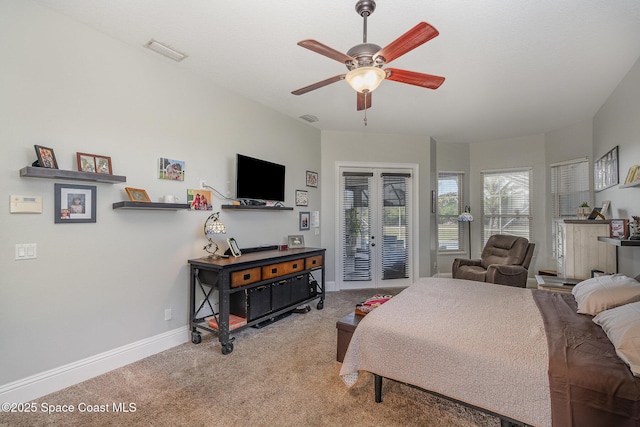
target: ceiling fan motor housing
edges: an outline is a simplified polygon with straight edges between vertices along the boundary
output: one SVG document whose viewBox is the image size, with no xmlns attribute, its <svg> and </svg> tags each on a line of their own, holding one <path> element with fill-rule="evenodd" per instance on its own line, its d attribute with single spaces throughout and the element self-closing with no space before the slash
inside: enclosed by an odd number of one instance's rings
<svg viewBox="0 0 640 427">
<path fill-rule="evenodd" d="M 347 55 L 355 59 L 357 61 L 350 61 L 346 62 L 346 67 L 350 70 L 361 67 L 370 66 L 382 67 L 384 64 L 384 58 L 380 57 L 373 59 L 374 55 L 381 50 L 381 46 L 371 43 L 362 43 L 353 47 L 347 51 Z"/>
</svg>

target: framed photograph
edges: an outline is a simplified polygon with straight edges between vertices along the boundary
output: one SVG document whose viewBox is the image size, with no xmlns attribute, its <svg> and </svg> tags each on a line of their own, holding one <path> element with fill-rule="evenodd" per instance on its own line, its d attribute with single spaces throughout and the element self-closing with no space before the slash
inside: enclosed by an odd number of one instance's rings
<svg viewBox="0 0 640 427">
<path fill-rule="evenodd" d="M 289 235 L 288 238 L 288 246 L 290 249 L 293 248 L 303 248 L 304 246 L 304 236 L 302 235 Z"/>
<path fill-rule="evenodd" d="M 187 189 L 187 202 L 190 206 L 190 210 L 213 210 L 212 201 L 212 191 L 208 190 L 198 189 Z"/>
<path fill-rule="evenodd" d="M 96 223 L 96 186 L 61 184 L 56 183 L 54 186 L 54 223 Z"/>
<path fill-rule="evenodd" d="M 308 206 L 308 192 L 303 190 L 296 190 L 296 196 L 295 198 L 296 202 L 296 206 Z"/>
<path fill-rule="evenodd" d="M 299 215 L 299 230 L 309 230 L 310 228 L 310 212 L 300 212 Z"/>
<path fill-rule="evenodd" d="M 184 181 L 185 167 L 185 161 L 176 160 L 165 158 L 160 158 L 159 163 L 158 178 L 162 179 L 171 180 Z"/>
<path fill-rule="evenodd" d="M 235 239 L 233 238 L 227 238 L 227 243 L 228 243 L 231 254 L 235 257 L 237 257 L 241 256 L 241 252 Z"/>
<path fill-rule="evenodd" d="M 601 191 L 618 184 L 619 182 L 619 167 L 618 146 L 615 147 L 598 159 L 594 164 L 594 191 Z"/>
<path fill-rule="evenodd" d="M 601 213 L 601 208 L 597 207 L 595 208 L 593 208 L 591 212 L 587 218 L 589 220 L 594 220 L 598 218 L 599 216 L 601 219 L 605 219 L 603 215 Z"/>
<path fill-rule="evenodd" d="M 640 175 L 637 175 L 637 170 L 638 172 L 639 165 L 635 165 L 630 167 L 624 183 L 627 184 L 634 182 L 636 176 L 640 176 Z"/>
<path fill-rule="evenodd" d="M 98 155 L 86 153 L 77 152 L 77 163 L 78 171 L 98 173 L 107 174 L 112 174 L 111 158 L 107 156 Z"/>
<path fill-rule="evenodd" d="M 311 187 L 317 187 L 318 185 L 318 172 L 306 171 L 306 186 Z"/>
<path fill-rule="evenodd" d="M 602 206 L 600 212 L 604 218 L 605 220 L 609 209 L 610 205 L 610 201 L 608 200 L 602 202 Z"/>
<path fill-rule="evenodd" d="M 144 189 L 133 188 L 129 187 L 125 187 L 125 190 L 128 196 L 131 201 L 142 202 L 151 202 L 151 201 L 147 193 Z"/>
<path fill-rule="evenodd" d="M 610 219 L 610 237 L 614 238 L 623 239 L 628 237 L 628 233 L 627 220 L 625 219 Z"/>
<path fill-rule="evenodd" d="M 38 145 L 34 145 L 35 150 L 37 155 L 37 162 L 39 167 L 58 169 L 58 166 L 53 149 L 45 147 Z"/>
</svg>

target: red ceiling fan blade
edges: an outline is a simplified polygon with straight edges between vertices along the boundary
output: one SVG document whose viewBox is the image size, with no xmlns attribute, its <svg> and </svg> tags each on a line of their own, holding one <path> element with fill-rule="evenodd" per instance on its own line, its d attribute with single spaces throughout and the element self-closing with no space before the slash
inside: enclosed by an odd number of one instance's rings
<svg viewBox="0 0 640 427">
<path fill-rule="evenodd" d="M 343 63 L 343 64 L 350 61 L 354 61 L 355 59 L 345 54 L 323 44 L 315 40 L 307 39 L 308 40 L 303 40 L 297 43 L 299 46 L 303 47 L 337 61 Z"/>
<path fill-rule="evenodd" d="M 372 93 L 370 92 L 365 95 L 364 93 L 358 92 L 357 93 L 357 111 L 365 110 L 366 109 L 370 109 L 372 105 Z"/>
<path fill-rule="evenodd" d="M 340 74 L 324 80 L 299 89 L 291 92 L 292 94 L 296 95 L 300 95 L 328 85 L 344 79 L 346 74 Z"/>
<path fill-rule="evenodd" d="M 374 57 L 383 57 L 387 64 L 404 54 L 426 42 L 439 35 L 439 32 L 433 27 L 425 22 L 420 22 L 420 23 L 391 43 L 379 51 Z"/>
<path fill-rule="evenodd" d="M 418 86 L 431 89 L 437 89 L 445 81 L 444 77 L 427 74 L 425 74 L 392 68 L 384 69 L 387 75 L 386 79 L 399 82 Z"/>
</svg>

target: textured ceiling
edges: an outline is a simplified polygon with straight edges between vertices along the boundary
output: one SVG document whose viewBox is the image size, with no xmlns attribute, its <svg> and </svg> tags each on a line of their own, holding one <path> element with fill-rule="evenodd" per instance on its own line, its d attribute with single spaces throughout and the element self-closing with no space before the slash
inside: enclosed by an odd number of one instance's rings
<svg viewBox="0 0 640 427">
<path fill-rule="evenodd" d="M 355 11 L 355 0 L 251 0 L 34 0 L 42 4 L 141 50 L 152 37 L 190 55 L 178 66 L 205 75 L 229 89 L 294 118 L 307 114 L 319 117 L 319 121 L 309 125 L 324 130 L 429 135 L 442 142 L 473 142 L 507 138 L 550 131 L 592 117 L 640 56 L 640 0 L 377 0 L 377 8 L 368 21 L 368 41 L 383 47 L 423 20 L 438 29 L 441 35 L 392 62 L 392 67 L 447 77 L 443 85 L 436 91 L 385 80 L 373 94 L 373 107 L 367 112 L 368 124 L 365 128 L 363 112 L 356 111 L 356 94 L 344 80 L 300 96 L 291 95 L 291 91 L 347 71 L 340 63 L 295 45 L 299 40 L 314 39 L 344 53 L 362 40 L 362 19 Z"/>
</svg>

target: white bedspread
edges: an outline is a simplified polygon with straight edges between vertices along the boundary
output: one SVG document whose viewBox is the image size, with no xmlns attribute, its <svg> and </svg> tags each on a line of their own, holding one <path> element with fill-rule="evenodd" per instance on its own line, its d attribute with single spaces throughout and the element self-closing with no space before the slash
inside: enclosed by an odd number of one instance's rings
<svg viewBox="0 0 640 427">
<path fill-rule="evenodd" d="M 530 290 L 463 280 L 444 278 L 428 278 L 420 280 L 366 316 L 355 329 L 339 375 L 349 387 L 357 381 L 358 371 L 365 371 L 417 386 L 535 426 L 551 426 L 551 415 L 548 374 L 548 348 L 541 316 Z"/>
</svg>

